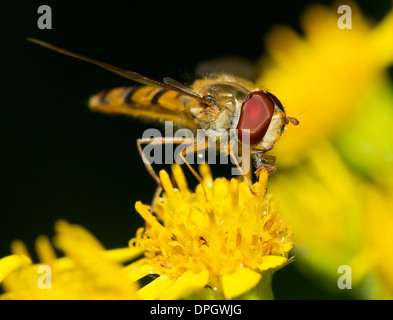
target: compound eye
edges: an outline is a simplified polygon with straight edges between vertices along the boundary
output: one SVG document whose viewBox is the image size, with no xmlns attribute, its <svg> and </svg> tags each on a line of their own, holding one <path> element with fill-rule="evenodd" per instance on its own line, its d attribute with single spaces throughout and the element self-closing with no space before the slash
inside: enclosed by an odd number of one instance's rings
<svg viewBox="0 0 393 320">
<path fill-rule="evenodd" d="M 237 132 L 239 140 L 243 142 L 243 134 L 242 130 L 249 130 L 250 134 L 250 144 L 252 145 L 257 143 L 262 140 L 270 124 L 274 111 L 274 102 L 270 96 L 264 91 L 256 91 L 249 94 L 245 102 L 243 103 L 239 120 L 237 127 L 238 131 Z"/>
<path fill-rule="evenodd" d="M 283 105 L 282 104 L 278 98 L 276 96 L 269 92 L 266 92 L 273 101 L 277 107 L 281 109 L 284 113 L 285 112 L 284 109 Z"/>
</svg>

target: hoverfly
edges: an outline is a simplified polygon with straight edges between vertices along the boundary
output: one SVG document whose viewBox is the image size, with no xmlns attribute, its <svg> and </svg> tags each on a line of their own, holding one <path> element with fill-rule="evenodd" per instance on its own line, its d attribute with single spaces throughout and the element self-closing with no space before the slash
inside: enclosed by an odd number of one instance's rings
<svg viewBox="0 0 393 320">
<path fill-rule="evenodd" d="M 237 138 L 230 141 L 230 144 L 241 143 L 244 130 L 248 130 L 251 155 L 256 169 L 255 173 L 257 177 L 263 168 L 270 173 L 275 171 L 274 163 L 276 157 L 264 155 L 267 151 L 271 150 L 279 139 L 286 125 L 290 123 L 298 126 L 299 122 L 295 117 L 287 117 L 283 106 L 277 97 L 268 91 L 259 89 L 251 82 L 229 74 L 218 74 L 196 80 L 189 88 L 170 78 L 164 78 L 163 83 L 132 71 L 128 71 L 47 43 L 37 39 L 27 38 L 29 41 L 58 52 L 89 62 L 129 79 L 145 85 L 137 87 L 122 87 L 104 91 L 92 96 L 89 102 L 89 106 L 91 110 L 112 114 L 124 114 L 134 116 L 143 116 L 155 119 L 171 121 L 183 127 L 194 129 L 209 129 L 215 131 L 237 129 Z M 202 179 L 185 159 L 185 154 L 196 152 L 208 148 L 208 143 L 199 143 L 195 140 L 180 139 L 164 137 L 159 142 L 163 144 L 168 143 L 176 144 L 187 142 L 191 143 L 191 147 L 184 149 L 180 156 L 184 162 L 203 186 Z M 151 210 L 162 189 L 159 177 L 143 153 L 142 144 L 157 143 L 157 137 L 153 139 L 137 139 L 138 150 L 149 173 L 157 183 L 158 187 L 153 198 Z M 234 155 L 229 147 L 228 153 L 240 171 L 242 171 Z M 253 190 L 247 176 L 242 173 L 252 193 L 257 194 Z M 262 160 L 273 160 L 269 165 Z"/>
</svg>

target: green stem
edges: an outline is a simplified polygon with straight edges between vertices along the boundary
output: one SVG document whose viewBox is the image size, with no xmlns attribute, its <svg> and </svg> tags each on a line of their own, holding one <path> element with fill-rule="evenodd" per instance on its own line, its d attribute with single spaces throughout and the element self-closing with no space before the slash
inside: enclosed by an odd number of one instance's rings
<svg viewBox="0 0 393 320">
<path fill-rule="evenodd" d="M 256 286 L 246 293 L 238 297 L 237 299 L 244 300 L 274 300 L 274 297 L 272 289 L 272 281 L 273 271 L 271 270 L 267 270 L 262 273 L 262 277 L 260 281 Z"/>
</svg>

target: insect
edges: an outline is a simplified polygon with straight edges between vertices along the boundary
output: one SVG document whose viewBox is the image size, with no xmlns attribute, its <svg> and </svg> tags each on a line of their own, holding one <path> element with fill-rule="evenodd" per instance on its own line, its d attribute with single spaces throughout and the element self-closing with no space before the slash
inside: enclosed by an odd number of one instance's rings
<svg viewBox="0 0 393 320">
<path fill-rule="evenodd" d="M 244 143 L 244 132 L 248 133 L 251 155 L 256 169 L 255 173 L 257 177 L 263 168 L 270 173 L 274 171 L 275 157 L 266 155 L 267 151 L 271 150 L 279 139 L 286 125 L 290 123 L 298 126 L 299 122 L 295 117 L 287 117 L 283 106 L 276 96 L 267 91 L 256 88 L 254 84 L 248 81 L 229 74 L 217 74 L 196 80 L 189 88 L 170 78 L 164 78 L 163 82 L 157 81 L 132 71 L 128 71 L 88 57 L 72 52 L 36 39 L 27 38 L 29 41 L 66 55 L 86 61 L 144 85 L 137 87 L 122 87 L 103 91 L 91 97 L 89 106 L 92 110 L 112 114 L 124 114 L 134 116 L 143 116 L 155 119 L 172 121 L 182 127 L 193 129 L 209 129 L 212 133 L 237 129 L 237 136 L 230 141 L 229 147 L 237 143 Z M 163 144 L 168 143 L 176 144 L 188 142 L 192 145 L 184 149 L 180 156 L 198 180 L 202 182 L 201 177 L 184 158 L 186 154 L 208 148 L 207 142 L 200 143 L 195 139 L 190 140 L 171 137 L 163 137 L 159 142 Z M 158 142 L 152 139 L 137 139 L 138 150 L 148 171 L 156 182 L 158 186 L 152 201 L 152 208 L 161 191 L 160 179 L 143 153 L 142 145 Z M 230 147 L 229 150 L 220 150 L 229 154 L 247 182 L 251 192 L 255 194 L 246 175 L 242 170 Z M 270 164 L 265 160 L 271 160 Z"/>
</svg>

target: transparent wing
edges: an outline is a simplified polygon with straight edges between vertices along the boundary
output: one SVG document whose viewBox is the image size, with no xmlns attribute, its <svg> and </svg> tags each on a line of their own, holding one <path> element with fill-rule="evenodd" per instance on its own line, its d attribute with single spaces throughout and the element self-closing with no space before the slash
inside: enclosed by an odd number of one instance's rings
<svg viewBox="0 0 393 320">
<path fill-rule="evenodd" d="M 175 81 L 168 81 L 171 83 L 162 82 L 155 80 L 135 72 L 126 70 L 97 60 L 62 48 L 45 42 L 37 39 L 31 38 L 27 38 L 27 40 L 34 43 L 69 56 L 91 63 L 110 71 L 128 79 L 147 85 L 157 86 L 172 90 L 191 97 L 195 99 L 202 104 L 209 105 L 211 102 L 198 94 L 189 90 L 184 86 L 178 83 L 174 84 Z"/>
<path fill-rule="evenodd" d="M 211 74 L 219 74 L 224 73 L 233 75 L 252 82 L 256 79 L 256 74 L 254 64 L 245 58 L 233 55 L 227 55 L 223 56 L 209 60 L 202 61 L 196 65 L 196 74 L 198 78 L 203 78 Z"/>
</svg>

